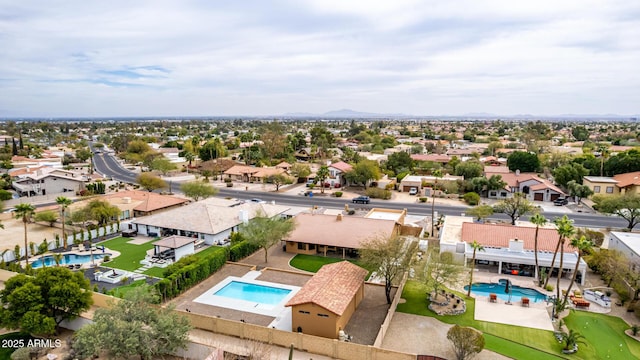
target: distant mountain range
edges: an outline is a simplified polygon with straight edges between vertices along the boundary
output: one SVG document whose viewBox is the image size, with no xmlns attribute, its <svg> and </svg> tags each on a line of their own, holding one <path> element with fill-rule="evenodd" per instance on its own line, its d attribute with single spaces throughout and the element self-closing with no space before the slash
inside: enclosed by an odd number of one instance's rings
<svg viewBox="0 0 640 360">
<path fill-rule="evenodd" d="M 356 111 L 348 109 L 341 109 L 339 110 L 334 110 L 319 114 L 310 113 L 302 112 L 296 112 L 283 114 L 283 116 L 288 117 L 317 117 L 340 118 L 378 118 L 401 117 L 410 117 L 414 115 L 412 115 L 391 113 L 387 114 L 373 113 Z"/>
<path fill-rule="evenodd" d="M 621 119 L 640 118 L 640 115 L 598 114 L 570 114 L 548 115 L 520 114 L 508 115 L 504 115 L 482 112 L 477 112 L 467 113 L 460 115 L 412 115 L 400 113 L 387 113 L 383 114 L 357 111 L 349 109 L 341 109 L 320 113 L 294 112 L 282 114 L 283 117 L 311 117 L 334 118 L 395 118 L 412 117 L 421 118 L 425 117 L 434 118 L 465 118 L 496 119 L 500 118 L 527 119 L 615 119 Z"/>
</svg>

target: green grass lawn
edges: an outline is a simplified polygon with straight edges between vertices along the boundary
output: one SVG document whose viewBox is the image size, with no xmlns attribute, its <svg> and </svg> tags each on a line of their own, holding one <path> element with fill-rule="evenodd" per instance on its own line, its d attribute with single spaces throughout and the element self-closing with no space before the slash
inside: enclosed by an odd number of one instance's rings
<svg viewBox="0 0 640 360">
<path fill-rule="evenodd" d="M 623 320 L 617 317 L 581 311 L 573 311 L 564 319 L 567 327 L 574 330 L 585 336 L 585 341 L 588 345 L 579 344 L 579 351 L 571 357 L 575 357 L 585 359 L 640 359 L 640 343 L 624 334 L 624 331 L 631 327 Z"/>
<path fill-rule="evenodd" d="M 165 269 L 166 268 L 155 267 L 153 267 L 143 272 L 143 274 L 159 278 L 163 278 L 163 273 Z"/>
<path fill-rule="evenodd" d="M 338 258 L 318 256 L 299 254 L 290 260 L 290 265 L 295 268 L 306 271 L 315 273 L 324 265 L 343 261 L 345 259 Z M 366 268 L 363 264 L 355 260 L 347 260 L 361 267 Z"/>
<path fill-rule="evenodd" d="M 121 253 L 119 254 L 121 255 L 104 264 L 105 266 L 130 271 L 136 270 L 141 267 L 140 261 L 144 259 L 147 251 L 153 248 L 152 241 L 150 241 L 140 245 L 130 244 L 126 242 L 133 240 L 131 238 L 119 237 L 101 243 L 99 243 L 109 249 L 112 249 Z"/>
<path fill-rule="evenodd" d="M 485 333 L 486 348 L 515 359 L 554 359 L 561 358 L 560 352 L 561 348 L 555 339 L 552 332 L 548 331 L 474 320 L 475 299 L 465 299 L 467 311 L 463 315 L 451 316 L 439 316 L 428 309 L 428 301 L 426 297 L 427 289 L 425 285 L 417 281 L 408 281 L 401 296 L 407 301 L 398 305 L 397 311 L 407 313 L 433 317 L 445 323 L 473 327 Z M 452 291 L 464 299 L 466 294 Z"/>
<path fill-rule="evenodd" d="M 130 284 L 118 287 L 111 290 L 110 292 L 112 295 L 120 298 L 124 298 L 124 296 L 135 288 L 143 285 L 147 282 L 144 280 L 139 280 Z"/>
</svg>

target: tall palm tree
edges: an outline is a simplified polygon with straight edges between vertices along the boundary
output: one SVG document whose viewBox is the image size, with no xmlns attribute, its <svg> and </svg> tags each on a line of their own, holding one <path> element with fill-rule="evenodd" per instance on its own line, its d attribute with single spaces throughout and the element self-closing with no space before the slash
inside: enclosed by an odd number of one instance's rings
<svg viewBox="0 0 640 360">
<path fill-rule="evenodd" d="M 53 255 L 53 258 L 56 264 L 56 266 L 60 266 L 61 260 L 62 262 L 63 255 L 61 253 L 57 253 Z"/>
<path fill-rule="evenodd" d="M 27 233 L 27 224 L 31 219 L 35 212 L 35 208 L 33 205 L 26 203 L 23 203 L 16 205 L 14 214 L 16 219 L 22 219 L 24 227 L 24 244 L 26 265 L 28 265 L 28 249 L 29 249 Z"/>
<path fill-rule="evenodd" d="M 62 228 L 63 245 L 66 250 L 67 247 L 67 238 L 65 230 L 66 217 L 65 216 L 67 207 L 72 204 L 72 200 L 68 198 L 63 196 L 60 196 L 56 198 L 56 202 L 60 207 L 61 212 Z"/>
<path fill-rule="evenodd" d="M 574 235 L 576 230 L 573 224 L 573 220 L 570 220 L 565 214 L 562 218 L 558 218 L 554 220 L 557 230 L 559 234 L 559 245 L 557 249 L 559 248 L 560 256 L 559 268 L 558 272 L 556 288 L 556 299 L 560 300 L 560 281 L 563 268 L 563 262 L 564 246 L 566 239 Z"/>
<path fill-rule="evenodd" d="M 572 279 L 566 292 L 563 302 L 566 304 L 569 296 L 569 294 L 573 285 L 576 280 L 577 274 L 581 259 L 583 254 L 590 252 L 594 244 L 583 235 L 579 237 L 574 237 L 571 241 L 570 245 L 578 250 L 578 257 L 573 273 Z"/>
<path fill-rule="evenodd" d="M 476 251 L 485 251 L 484 247 L 475 240 L 470 245 L 473 249 L 472 264 L 472 268 L 471 268 L 469 284 L 467 293 L 467 297 L 470 297 L 471 289 L 473 281 L 473 274 L 475 269 Z"/>
<path fill-rule="evenodd" d="M 537 213 L 530 218 L 531 223 L 535 224 L 536 226 L 534 244 L 535 268 L 536 283 L 540 280 L 539 272 L 538 249 L 538 242 L 539 228 L 545 225 L 548 221 L 544 216 L 539 213 Z"/>
</svg>

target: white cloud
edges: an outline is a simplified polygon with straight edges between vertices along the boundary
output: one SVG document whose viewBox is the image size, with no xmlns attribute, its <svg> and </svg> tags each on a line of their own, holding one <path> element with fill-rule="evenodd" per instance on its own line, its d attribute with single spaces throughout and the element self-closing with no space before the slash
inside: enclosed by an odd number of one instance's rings
<svg viewBox="0 0 640 360">
<path fill-rule="evenodd" d="M 398 112 L 426 115 L 476 112 L 553 114 L 558 113 L 638 113 L 640 78 L 637 70 L 640 59 L 640 4 L 626 1 L 539 1 L 535 2 L 491 1 L 345 1 L 333 0 L 212 3 L 204 1 L 89 2 L 85 1 L 50 2 L 46 8 L 38 1 L 7 2 L 0 1 L 0 46 L 5 50 L 0 71 L 0 116 L 21 115 L 45 116 L 188 115 L 276 114 L 294 111 L 319 112 L 348 107 L 363 111 Z"/>
</svg>

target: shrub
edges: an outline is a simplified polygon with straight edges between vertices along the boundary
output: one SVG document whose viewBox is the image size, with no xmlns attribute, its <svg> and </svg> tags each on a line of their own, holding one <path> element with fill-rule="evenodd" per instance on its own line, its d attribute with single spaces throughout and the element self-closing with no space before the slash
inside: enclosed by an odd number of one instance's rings
<svg viewBox="0 0 640 360">
<path fill-rule="evenodd" d="M 233 183 L 231 182 L 227 182 L 226 185 L 226 187 L 233 187 Z"/>
<path fill-rule="evenodd" d="M 260 247 L 254 244 L 247 241 L 243 241 L 231 246 L 229 250 L 229 261 L 238 261 L 252 254 L 257 251 Z"/>
<path fill-rule="evenodd" d="M 472 206 L 473 206 L 477 205 L 480 201 L 480 195 L 474 192 L 469 192 L 465 194 L 464 193 L 463 199 L 466 203 Z"/>
<path fill-rule="evenodd" d="M 196 284 L 207 278 L 214 273 L 224 265 L 228 256 L 228 248 L 219 248 L 219 251 L 215 252 L 211 255 L 205 258 L 197 258 L 196 262 L 191 263 L 173 268 L 174 272 L 154 285 L 156 289 L 161 296 L 163 300 L 171 299 L 190 288 Z"/>
<path fill-rule="evenodd" d="M 544 288 L 548 291 L 552 291 L 554 290 L 554 286 L 550 284 L 547 284 L 546 288 Z"/>
<path fill-rule="evenodd" d="M 640 325 L 639 325 L 636 324 L 631 327 L 631 331 L 633 335 L 633 336 L 637 336 L 637 335 L 640 330 Z"/>
<path fill-rule="evenodd" d="M 622 282 L 615 281 L 612 285 L 613 288 L 618 295 L 618 296 L 620 300 L 623 304 L 629 300 L 630 296 L 626 288 Z"/>
<path fill-rule="evenodd" d="M 232 181 L 232 179 L 230 178 L 225 178 L 224 181 L 226 183 L 231 183 Z"/>
<path fill-rule="evenodd" d="M 338 197 L 342 197 L 343 193 L 344 192 L 339 191 L 335 191 L 337 192 L 334 192 L 334 196 L 340 198 Z"/>
<path fill-rule="evenodd" d="M 407 176 L 408 174 L 409 176 L 409 172 L 402 172 L 400 173 L 396 176 L 397 182 L 401 182 L 403 178 Z"/>
<path fill-rule="evenodd" d="M 419 202 L 423 203 L 427 202 L 428 198 L 426 197 L 420 197 L 419 200 Z"/>
<path fill-rule="evenodd" d="M 391 191 L 375 187 L 371 187 L 366 190 L 365 194 L 370 197 L 373 198 L 384 199 L 386 200 L 391 198 Z"/>
<path fill-rule="evenodd" d="M 103 262 L 107 262 L 110 261 L 110 257 L 109 255 L 105 255 L 103 258 Z"/>
<path fill-rule="evenodd" d="M 355 214 L 355 210 L 352 209 L 348 211 L 348 215 L 354 215 Z"/>
</svg>

